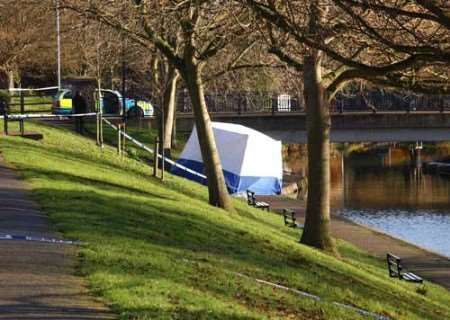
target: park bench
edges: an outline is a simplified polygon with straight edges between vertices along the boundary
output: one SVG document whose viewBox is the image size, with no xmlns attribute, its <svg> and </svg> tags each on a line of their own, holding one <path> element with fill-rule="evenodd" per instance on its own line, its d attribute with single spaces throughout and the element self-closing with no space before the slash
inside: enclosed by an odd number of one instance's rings
<svg viewBox="0 0 450 320">
<path fill-rule="evenodd" d="M 282 213 L 284 221 L 285 226 L 286 226 L 294 228 L 303 228 L 303 225 L 300 224 L 296 222 L 295 213 L 295 211 L 291 209 L 285 208 L 282 211 Z"/>
<path fill-rule="evenodd" d="M 268 203 L 261 201 L 256 201 L 256 197 L 255 192 L 248 190 L 246 191 L 247 195 L 247 201 L 248 205 L 254 206 L 256 208 L 266 209 L 268 211 L 270 210 L 270 206 Z"/>
<path fill-rule="evenodd" d="M 403 272 L 403 267 L 402 266 L 401 259 L 393 254 L 387 253 L 387 257 L 386 258 L 390 277 L 396 277 L 402 280 L 413 282 L 422 283 L 423 279 L 415 274 L 410 272 Z"/>
</svg>

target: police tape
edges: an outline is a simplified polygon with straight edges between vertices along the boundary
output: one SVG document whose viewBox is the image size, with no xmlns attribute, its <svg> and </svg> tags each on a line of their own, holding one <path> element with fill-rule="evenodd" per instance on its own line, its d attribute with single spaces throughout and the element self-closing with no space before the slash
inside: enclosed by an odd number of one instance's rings
<svg viewBox="0 0 450 320">
<path fill-rule="evenodd" d="M 43 91 L 59 89 L 59 87 L 57 86 L 52 86 L 52 87 L 34 88 L 9 88 L 8 91 L 13 92 L 18 92 L 35 91 Z"/>
<path fill-rule="evenodd" d="M 0 235 L 0 240 L 22 241 L 44 242 L 46 243 L 59 244 L 80 245 L 85 244 L 80 241 L 68 240 L 40 237 L 29 236 L 19 235 L 13 235 L 7 234 L 5 235 Z"/>
<path fill-rule="evenodd" d="M 245 274 L 239 272 L 229 271 L 230 273 L 242 278 L 244 278 L 255 281 L 255 282 L 275 288 L 291 292 L 303 297 L 312 299 L 316 301 L 329 302 L 319 296 L 298 289 L 292 288 L 276 283 L 268 281 L 262 279 L 254 278 Z M 332 304 L 342 308 L 345 308 L 353 311 L 363 316 L 371 318 L 377 320 L 391 320 L 390 317 L 376 313 L 347 304 L 335 301 L 331 301 Z M 182 259 L 185 261 L 191 262 L 186 259 Z"/>
<path fill-rule="evenodd" d="M 207 179 L 208 178 L 204 175 L 185 166 L 179 164 L 172 160 L 165 157 L 164 156 L 164 160 L 168 163 L 182 170 L 199 177 L 203 179 Z M 152 154 L 154 154 L 154 151 L 143 144 L 126 133 L 124 131 L 120 130 L 120 134 L 122 135 L 129 140 L 139 147 L 151 153 Z M 102 118 L 104 119 L 102 120 L 115 130 L 117 131 L 119 130 L 116 126 L 106 119 Z M 161 159 L 163 158 L 161 154 L 158 153 L 157 156 Z"/>
<path fill-rule="evenodd" d="M 9 120 L 16 120 L 35 119 L 46 119 L 53 118 L 62 120 L 62 119 L 78 117 L 90 117 L 95 116 L 98 114 L 96 113 L 84 113 L 82 114 L 69 114 L 65 115 L 47 114 L 10 114 L 6 115 L 8 121 Z M 4 119 L 5 116 L 0 116 L 0 119 Z"/>
</svg>

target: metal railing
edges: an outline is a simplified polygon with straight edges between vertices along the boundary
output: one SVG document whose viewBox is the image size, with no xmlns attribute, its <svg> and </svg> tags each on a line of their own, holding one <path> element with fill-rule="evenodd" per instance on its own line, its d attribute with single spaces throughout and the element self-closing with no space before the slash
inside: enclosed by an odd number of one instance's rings
<svg viewBox="0 0 450 320">
<path fill-rule="evenodd" d="M 11 96 L 11 100 L 8 111 L 10 114 L 17 113 L 23 114 L 36 113 L 51 112 L 52 108 L 53 101 L 53 97 L 56 93 L 58 89 L 57 87 L 46 87 L 48 88 L 28 89 L 10 89 Z"/>
<path fill-rule="evenodd" d="M 330 102 L 330 111 L 342 113 L 349 112 L 399 112 L 430 111 L 439 112 L 450 111 L 450 95 L 425 95 L 389 92 L 378 90 L 351 94 L 339 94 Z M 230 113 L 235 114 L 266 113 L 282 113 L 293 112 L 297 113 L 306 112 L 303 97 L 285 94 L 272 93 L 242 92 L 233 92 L 231 93 L 210 93 L 205 95 L 206 104 L 210 113 Z M 192 113 L 192 107 L 190 99 L 186 91 L 178 93 L 177 106 L 178 113 Z"/>
<path fill-rule="evenodd" d="M 214 93 L 206 94 L 205 97 L 209 112 L 214 113 L 235 113 L 239 114 L 250 113 L 259 113 L 292 112 L 300 112 L 304 111 L 304 104 L 298 97 L 290 96 L 288 100 L 286 95 L 278 95 L 271 93 L 238 93 Z M 187 93 L 185 91 L 178 94 L 177 101 L 177 111 L 181 113 L 188 113 L 192 112 L 192 107 L 190 99 Z"/>
</svg>

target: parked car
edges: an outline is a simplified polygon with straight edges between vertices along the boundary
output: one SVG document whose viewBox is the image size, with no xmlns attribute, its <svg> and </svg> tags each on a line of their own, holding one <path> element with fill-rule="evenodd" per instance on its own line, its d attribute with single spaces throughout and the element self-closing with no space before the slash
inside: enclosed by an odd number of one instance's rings
<svg viewBox="0 0 450 320">
<path fill-rule="evenodd" d="M 102 89 L 100 90 L 102 98 L 100 102 L 100 106 L 104 115 L 123 115 L 123 100 L 120 92 L 113 90 Z M 125 98 L 125 109 L 128 116 L 145 117 L 153 116 L 154 112 L 153 105 L 148 101 Z M 63 89 L 58 91 L 56 95 L 53 97 L 52 112 L 55 114 L 70 114 L 73 112 L 72 97 L 72 91 L 68 89 Z M 97 101 L 97 108 L 99 106 Z"/>
</svg>

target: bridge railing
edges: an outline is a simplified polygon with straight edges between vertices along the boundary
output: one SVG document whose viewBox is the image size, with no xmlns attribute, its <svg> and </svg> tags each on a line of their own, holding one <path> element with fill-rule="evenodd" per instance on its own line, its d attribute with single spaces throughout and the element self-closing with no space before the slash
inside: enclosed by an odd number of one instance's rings
<svg viewBox="0 0 450 320">
<path fill-rule="evenodd" d="M 407 112 L 416 111 L 445 111 L 450 110 L 450 95 L 427 95 L 411 94 L 377 91 L 369 91 L 350 95 L 338 94 L 331 104 L 332 111 L 340 112 L 363 111 L 383 112 L 390 111 L 403 111 Z"/>
<path fill-rule="evenodd" d="M 450 111 L 450 95 L 425 95 L 388 92 L 380 90 L 373 91 L 361 92 L 354 94 L 339 94 L 332 101 L 330 105 L 330 111 L 343 113 L 348 112 L 399 112 L 432 111 L 437 112 Z M 255 92 L 233 92 L 231 93 L 210 93 L 204 96 L 210 113 L 216 113 L 250 114 L 259 113 L 268 113 L 305 112 L 305 105 L 302 97 L 298 96 L 268 92 L 261 93 Z M 178 112 L 183 113 L 192 113 L 192 106 L 188 95 L 185 91 L 178 94 L 177 107 Z"/>
<path fill-rule="evenodd" d="M 292 112 L 300 112 L 304 111 L 304 105 L 301 100 L 297 97 L 289 95 L 283 95 L 271 93 L 214 93 L 206 94 L 205 97 L 209 112 L 216 113 L 235 113 L 239 114 L 250 113 L 259 113 Z M 177 111 L 184 113 L 188 113 L 192 112 L 192 107 L 190 99 L 186 92 L 183 92 L 178 95 L 177 104 Z"/>
</svg>

